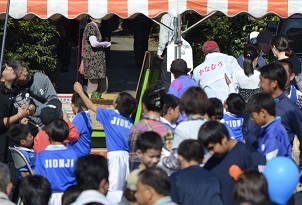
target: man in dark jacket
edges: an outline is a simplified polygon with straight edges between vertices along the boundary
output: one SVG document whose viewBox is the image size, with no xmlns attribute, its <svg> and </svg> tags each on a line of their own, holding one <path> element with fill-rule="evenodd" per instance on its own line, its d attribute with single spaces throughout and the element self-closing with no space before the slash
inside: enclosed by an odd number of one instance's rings
<svg viewBox="0 0 302 205">
<path fill-rule="evenodd" d="M 287 132 L 289 139 L 292 145 L 294 138 L 296 134 L 300 142 L 300 159 L 299 170 L 302 170 L 302 144 L 301 146 L 302 138 L 302 112 L 297 105 L 288 98 L 283 91 L 285 84 L 287 80 L 287 75 L 285 70 L 281 63 L 274 63 L 263 66 L 259 69 L 260 73 L 260 82 L 259 84 L 263 91 L 272 95 L 276 103 L 276 116 L 280 116 L 282 125 L 284 126 Z M 253 121 L 249 120 L 243 134 L 245 139 L 248 144 L 258 145 L 258 138 L 260 131 L 260 127 L 256 126 Z"/>
</svg>

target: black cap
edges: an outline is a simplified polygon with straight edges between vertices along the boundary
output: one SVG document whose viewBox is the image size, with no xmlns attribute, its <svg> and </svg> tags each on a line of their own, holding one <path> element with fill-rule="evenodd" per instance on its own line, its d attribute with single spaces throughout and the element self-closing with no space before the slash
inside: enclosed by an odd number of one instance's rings
<svg viewBox="0 0 302 205">
<path fill-rule="evenodd" d="M 62 115 L 62 104 L 60 100 L 58 99 L 51 99 L 47 104 L 47 106 L 41 109 L 40 118 L 43 124 L 45 125 L 49 124 L 52 120 L 59 119 Z"/>
</svg>

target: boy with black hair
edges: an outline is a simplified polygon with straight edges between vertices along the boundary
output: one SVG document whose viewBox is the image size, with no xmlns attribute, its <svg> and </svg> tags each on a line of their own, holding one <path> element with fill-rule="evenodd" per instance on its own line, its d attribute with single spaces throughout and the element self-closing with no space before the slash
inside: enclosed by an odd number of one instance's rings
<svg viewBox="0 0 302 205">
<path fill-rule="evenodd" d="M 53 120 L 62 119 L 66 122 L 69 128 L 69 132 L 68 137 L 64 143 L 77 141 L 79 138 L 79 134 L 77 129 L 74 124 L 72 124 L 69 120 L 67 113 L 63 112 L 62 108 L 62 104 L 60 100 L 58 99 L 51 99 L 47 104 L 47 106 L 42 108 L 41 110 L 40 117 L 41 121 L 45 126 L 40 129 L 34 139 L 34 144 L 33 148 L 34 150 L 37 154 L 46 148 L 49 144 L 48 138 L 46 132 L 46 128 L 49 123 Z"/>
<path fill-rule="evenodd" d="M 14 124 L 8 131 L 8 135 L 13 142 L 15 143 L 16 147 L 26 158 L 28 162 L 32 169 L 33 170 L 35 169 L 36 159 L 36 154 L 32 148 L 31 148 L 33 144 L 33 137 L 31 133 L 27 124 Z M 20 175 L 19 176 L 20 180 L 21 179 L 30 174 L 28 168 L 24 167 L 18 170 Z"/>
<path fill-rule="evenodd" d="M 179 108 L 179 99 L 175 96 L 171 94 L 166 94 L 162 113 L 160 119 L 161 122 L 166 125 L 171 129 L 174 130 L 176 126 L 176 122 L 179 117 L 180 113 Z"/>
<path fill-rule="evenodd" d="M 25 205 L 48 205 L 48 203 L 52 193 L 50 184 L 46 178 L 42 176 L 36 175 L 29 175 L 23 180 L 20 186 L 20 197 Z"/>
<path fill-rule="evenodd" d="M 98 155 L 86 155 L 79 158 L 76 164 L 75 173 L 76 181 L 82 192 L 78 197 L 75 202 L 70 205 L 80 205 L 92 203 L 100 203 L 104 205 L 111 204 L 106 197 L 108 190 L 109 184 L 108 180 L 109 176 L 108 165 L 107 159 L 102 156 Z"/>
<path fill-rule="evenodd" d="M 185 91 L 189 88 L 198 86 L 197 84 L 188 73 L 191 69 L 187 67 L 187 62 L 182 59 L 177 59 L 172 62 L 170 70 L 172 74 L 173 74 L 175 79 L 172 81 L 168 91 L 167 94 L 171 94 L 175 96 L 180 99 Z M 177 120 L 176 124 L 178 124 L 183 121 L 187 117 L 185 113 L 183 111 Z"/>
<path fill-rule="evenodd" d="M 234 139 L 235 138 L 234 135 L 233 131 L 228 124 L 227 125 L 224 119 L 223 120 L 224 112 L 224 107 L 221 101 L 217 98 L 209 98 L 210 104 L 208 111 L 208 114 L 211 119 L 218 121 L 225 125 L 229 133 L 230 137 Z"/>
<path fill-rule="evenodd" d="M 243 171 L 250 168 L 256 168 L 260 165 L 265 165 L 266 161 L 264 157 L 252 147 L 248 145 L 242 143 L 234 139 L 231 139 L 225 126 L 217 121 L 206 121 L 200 128 L 198 136 L 198 139 L 202 144 L 209 152 L 212 156 L 206 163 L 204 167 L 205 168 L 213 173 L 217 177 L 220 182 L 222 190 L 222 196 L 223 204 L 228 205 L 233 205 L 233 189 L 236 181 L 232 177 L 230 172 L 234 165 Z"/>
<path fill-rule="evenodd" d="M 139 135 L 136 142 L 137 151 L 137 155 L 140 159 L 140 163 L 137 169 L 133 170 L 129 175 L 127 178 L 127 188 L 125 193 L 129 193 L 134 194 L 137 188 L 136 186 L 137 178 L 138 175 L 141 171 L 151 167 L 155 167 L 158 163 L 160 161 L 162 148 L 163 148 L 164 144 L 161 137 L 158 133 L 152 131 L 148 131 Z M 125 197 L 129 200 L 131 196 L 127 196 Z"/>
<path fill-rule="evenodd" d="M 74 89 L 79 95 L 83 101 L 89 109 L 96 113 L 96 119 L 103 125 L 106 137 L 106 145 L 108 153 L 107 157 L 109 164 L 109 190 L 112 191 L 118 190 L 121 191 L 125 188 L 125 182 L 126 178 L 129 173 L 129 152 L 128 137 L 133 124 L 132 120 L 130 116 L 136 108 L 136 101 L 129 93 L 123 92 L 119 93 L 115 99 L 113 103 L 114 109 L 108 109 L 99 107 L 95 104 L 91 102 L 84 92 L 81 84 L 77 82 L 74 85 Z"/>
<path fill-rule="evenodd" d="M 159 121 L 162 110 L 164 105 L 165 92 L 164 88 L 159 88 L 154 86 L 146 89 L 144 93 L 142 98 L 143 110 L 143 118 L 136 124 L 131 128 L 129 137 L 128 142 L 130 146 L 130 170 L 136 169 L 140 163 L 140 159 L 137 155 L 137 151 L 136 142 L 139 135 L 144 132 L 148 131 L 152 131 L 156 132 L 161 136 L 164 143 L 164 147 L 169 150 L 170 150 L 173 138 L 173 131 L 166 125 Z"/>
<path fill-rule="evenodd" d="M 226 111 L 223 116 L 223 120 L 224 119 L 226 124 L 230 127 L 234 135 L 234 139 L 243 142 L 243 138 L 242 129 L 244 118 L 243 113 L 245 106 L 245 102 L 242 96 L 236 93 L 231 93 L 228 97 L 224 103 L 224 108 L 225 106 Z"/>
<path fill-rule="evenodd" d="M 187 68 L 187 62 L 182 59 L 177 59 L 172 62 L 170 70 L 171 72 L 174 76 L 175 80 L 173 80 L 171 84 L 167 93 L 170 94 L 172 94 L 180 99 L 183 93 L 190 87 L 194 86 L 198 86 L 197 84 L 191 77 L 188 73 L 191 69 L 189 68 Z"/>
<path fill-rule="evenodd" d="M 290 143 L 285 129 L 281 123 L 281 119 L 279 117 L 275 117 L 276 113 L 274 100 L 270 94 L 264 93 L 256 93 L 249 99 L 247 108 L 255 124 L 261 127 L 261 130 L 258 141 L 258 151 L 265 156 L 267 161 L 278 156 L 282 156 L 287 157 L 291 159 L 292 152 Z"/>
<path fill-rule="evenodd" d="M 220 184 L 218 180 L 212 173 L 200 166 L 204 159 L 204 150 L 202 145 L 196 140 L 191 139 L 187 139 L 180 144 L 178 148 L 178 159 L 180 163 L 181 170 L 178 171 L 172 174 L 170 178 L 171 180 L 171 197 L 174 202 L 178 204 L 191 205 L 189 204 L 207 205 L 209 204 L 222 205 Z"/>
<path fill-rule="evenodd" d="M 69 133 L 69 129 L 67 123 L 63 120 L 60 119 L 51 121 L 46 128 L 46 133 L 49 138 L 50 145 L 44 150 L 40 152 L 37 156 L 36 163 L 36 167 L 35 174 L 44 176 L 50 181 L 51 187 L 53 193 L 51 199 L 50 204 L 55 204 L 61 201 L 61 197 L 64 191 L 71 185 L 75 184 L 75 180 L 74 171 L 76 162 L 78 157 L 74 150 L 66 148 L 63 143 L 67 138 Z"/>
<path fill-rule="evenodd" d="M 285 85 L 287 81 L 287 75 L 285 70 L 282 64 L 278 63 L 273 63 L 264 66 L 259 69 L 260 73 L 260 81 L 259 86 L 262 88 L 263 92 L 270 94 L 273 97 L 276 104 L 276 116 L 281 116 L 281 122 L 287 132 L 287 134 L 292 145 L 295 136 L 296 134 L 300 142 L 302 142 L 302 112 L 297 105 L 292 102 L 286 95 L 283 91 Z M 244 136 L 246 143 L 251 144 L 256 148 L 258 147 L 258 137 L 261 130 L 259 126 L 255 125 L 255 123 L 251 120 L 249 120 L 244 130 Z M 302 170 L 302 143 L 300 143 L 300 159 L 299 170 Z"/>
<path fill-rule="evenodd" d="M 137 185 L 137 191 L 135 194 L 135 196 L 137 200 L 140 205 L 177 205 L 172 200 L 170 196 L 171 186 L 169 178 L 165 172 L 162 169 L 154 167 L 142 171 L 139 175 Z"/>
</svg>

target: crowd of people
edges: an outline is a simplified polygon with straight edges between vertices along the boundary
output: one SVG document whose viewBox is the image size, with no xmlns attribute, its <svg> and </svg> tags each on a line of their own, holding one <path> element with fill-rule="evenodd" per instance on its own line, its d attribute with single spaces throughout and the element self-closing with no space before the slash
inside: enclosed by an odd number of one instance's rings
<svg viewBox="0 0 302 205">
<path fill-rule="evenodd" d="M 0 96 L 0 115 L 3 119 L 0 123 L 1 140 L 0 155 L 0 204 L 14 204 L 8 200 L 10 196 L 20 197 L 24 205 L 38 205 L 131 204 L 148 205 L 201 204 L 230 205 L 299 204 L 301 181 L 299 173 L 302 168 L 302 144 L 299 159 L 295 164 L 293 157 L 293 143 L 295 136 L 302 143 L 302 97 L 295 80 L 300 71 L 299 59 L 288 46 L 288 38 L 283 34 L 274 35 L 267 31 L 253 32 L 249 35 L 242 55 L 238 58 L 222 53 L 217 42 L 212 40 L 204 42 L 202 49 L 206 59 L 190 73 L 186 62 L 178 58 L 171 63 L 170 71 L 175 79 L 163 83 L 164 87 L 154 86 L 145 89 L 142 98 L 143 117 L 135 125 L 130 117 L 138 107 L 134 97 L 125 92 L 119 93 L 113 101 L 113 109 L 99 107 L 88 98 L 92 91 L 103 92 L 98 81 L 89 81 L 89 94 L 79 82 L 75 82 L 71 106 L 76 117 L 70 122 L 52 84 L 46 75 L 41 73 L 29 74 L 29 70 L 17 62 L 11 61 L 4 62 L 1 69 Z M 95 112 L 96 120 L 103 125 L 106 138 L 106 145 L 108 153 L 106 157 L 90 154 L 92 143 L 92 122 L 89 112 Z M 109 46 L 111 42 L 101 42 L 96 19 L 90 19 L 91 23 L 86 26 L 83 37 L 98 50 L 84 45 L 86 53 L 100 51 Z M 30 174 L 28 166 L 16 170 L 8 147 L 13 146 L 23 153 L 35 175 Z M 85 76 L 96 74 L 94 68 L 99 66 L 84 57 L 85 70 Z M 262 55 L 272 52 L 277 59 L 266 64 Z M 161 41 L 158 55 L 165 60 L 164 46 Z M 98 54 L 104 67 L 105 59 L 104 54 Z M 106 74 L 96 77 L 106 83 Z M 163 82 L 169 74 L 163 73 Z M 273 188 L 280 181 L 279 188 Z"/>
</svg>

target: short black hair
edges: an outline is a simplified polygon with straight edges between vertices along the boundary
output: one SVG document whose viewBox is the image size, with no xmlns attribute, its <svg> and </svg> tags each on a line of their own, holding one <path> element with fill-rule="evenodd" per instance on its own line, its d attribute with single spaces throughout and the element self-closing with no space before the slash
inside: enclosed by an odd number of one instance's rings
<svg viewBox="0 0 302 205">
<path fill-rule="evenodd" d="M 8 133 L 9 138 L 17 145 L 19 146 L 20 145 L 20 141 L 23 139 L 25 140 L 30 132 L 29 128 L 27 124 L 14 124 L 9 128 Z"/>
<path fill-rule="evenodd" d="M 233 114 L 238 115 L 242 114 L 242 113 L 244 110 L 245 106 L 245 102 L 242 96 L 236 93 L 231 93 L 226 100 L 226 103 L 228 107 L 228 111 Z"/>
<path fill-rule="evenodd" d="M 252 95 L 248 101 L 247 107 L 247 111 L 250 113 L 255 112 L 259 113 L 261 110 L 262 109 L 266 110 L 270 115 L 275 116 L 276 114 L 276 108 L 275 102 L 273 98 L 270 94 L 262 92 L 261 92 L 253 95 Z"/>
<path fill-rule="evenodd" d="M 163 87 L 161 88 L 154 86 L 147 88 L 144 93 L 142 99 L 142 103 L 146 106 L 147 110 L 161 113 L 162 109 L 164 104 L 165 90 Z"/>
<path fill-rule="evenodd" d="M 25 205 L 38 205 L 36 204 L 43 205 L 47 205 L 52 193 L 51 186 L 49 182 L 45 177 L 38 175 L 29 175 L 24 178 L 21 183 L 20 188 L 20 196 L 24 204 Z"/>
<path fill-rule="evenodd" d="M 179 100 L 180 102 L 179 98 L 178 98 L 175 96 L 171 94 L 167 94 L 166 93 L 165 98 L 164 104 L 162 112 L 162 116 L 166 114 L 167 114 L 167 113 L 169 109 L 169 108 L 173 108 L 174 110 L 179 104 Z"/>
<path fill-rule="evenodd" d="M 159 194 L 164 196 L 168 196 L 170 195 L 171 187 L 170 179 L 165 171 L 164 172 L 161 168 L 153 167 L 152 168 L 148 168 L 144 170 L 139 173 L 139 177 L 138 181 L 139 181 L 143 184 L 151 187 Z"/>
<path fill-rule="evenodd" d="M 191 161 L 193 160 L 201 164 L 203 160 L 204 156 L 204 149 L 202 144 L 197 140 L 191 139 L 187 139 L 187 140 L 182 141 L 178 148 L 178 155 L 182 156 L 186 161 Z"/>
<path fill-rule="evenodd" d="M 57 119 L 50 122 L 46 127 L 46 132 L 49 137 L 52 141 L 59 142 L 63 142 L 68 138 L 69 132 L 69 128 L 67 124 L 64 120 L 60 119 Z"/>
<path fill-rule="evenodd" d="M 78 185 L 71 185 L 73 186 L 69 186 L 64 192 L 62 196 L 62 205 L 69 205 L 74 202 L 75 202 L 77 198 L 80 194 L 82 191 Z"/>
<path fill-rule="evenodd" d="M 137 105 L 136 101 L 134 97 L 128 93 L 124 92 L 120 92 L 116 100 L 116 104 L 117 104 L 116 108 L 122 116 L 126 117 L 132 114 L 135 110 Z"/>
<path fill-rule="evenodd" d="M 198 139 L 201 144 L 205 147 L 207 147 L 210 143 L 217 144 L 215 143 L 219 143 L 221 144 L 223 138 L 226 137 L 227 139 L 231 139 L 230 138 L 227 128 L 221 123 L 217 121 L 213 120 L 205 122 L 201 127 L 200 127 L 198 135 Z"/>
<path fill-rule="evenodd" d="M 104 179 L 108 181 L 109 174 L 108 167 L 108 163 L 106 158 L 100 155 L 87 155 L 80 157 L 77 161 L 75 171 L 75 175 L 77 184 L 83 191 L 86 190 L 92 189 L 94 190 L 98 190 L 100 182 Z"/>
<path fill-rule="evenodd" d="M 75 105 L 79 109 L 78 112 L 85 111 L 83 110 L 88 110 L 88 109 L 86 105 L 83 101 L 79 94 L 76 92 L 74 92 L 71 99 L 71 103 Z M 89 98 L 89 96 L 85 90 L 83 90 L 83 91 L 85 95 L 85 96 Z"/>
<path fill-rule="evenodd" d="M 162 148 L 164 145 L 163 141 L 161 137 L 157 132 L 151 131 L 146 131 L 148 132 L 144 132 L 138 136 L 136 143 L 136 148 L 142 151 L 142 153 L 144 153 L 149 149 L 162 150 Z"/>
<path fill-rule="evenodd" d="M 283 66 L 282 64 L 278 63 L 272 63 L 265 65 L 259 68 L 260 73 L 262 73 L 259 75 L 270 80 L 276 80 L 278 84 L 279 89 L 283 90 L 285 85 L 287 81 L 287 76 L 286 71 Z"/>
<path fill-rule="evenodd" d="M 288 59 L 282 59 L 278 61 L 280 62 L 279 63 L 283 65 L 283 68 L 285 64 L 286 65 L 288 66 L 288 70 L 290 75 L 293 73 L 295 73 L 293 65 Z"/>
<path fill-rule="evenodd" d="M 210 103 L 206 94 L 203 90 L 202 88 L 195 86 L 188 88 L 183 94 L 180 100 L 180 104 L 179 107 L 180 111 L 184 111 L 187 116 L 189 115 L 196 114 L 204 115 L 206 114 L 209 107 Z"/>
<path fill-rule="evenodd" d="M 211 117 L 215 116 L 215 119 L 217 119 L 221 120 L 223 118 L 224 108 L 222 103 L 220 99 L 216 98 L 209 98 L 210 103 L 210 107 L 209 110 L 211 110 L 210 113 L 208 111 L 208 115 Z"/>
<path fill-rule="evenodd" d="M 170 71 L 175 77 L 176 78 L 177 78 L 182 75 L 186 75 L 189 71 L 190 69 L 187 68 L 187 64 L 185 60 L 181 59 L 178 59 L 174 60 L 171 64 Z"/>
</svg>

